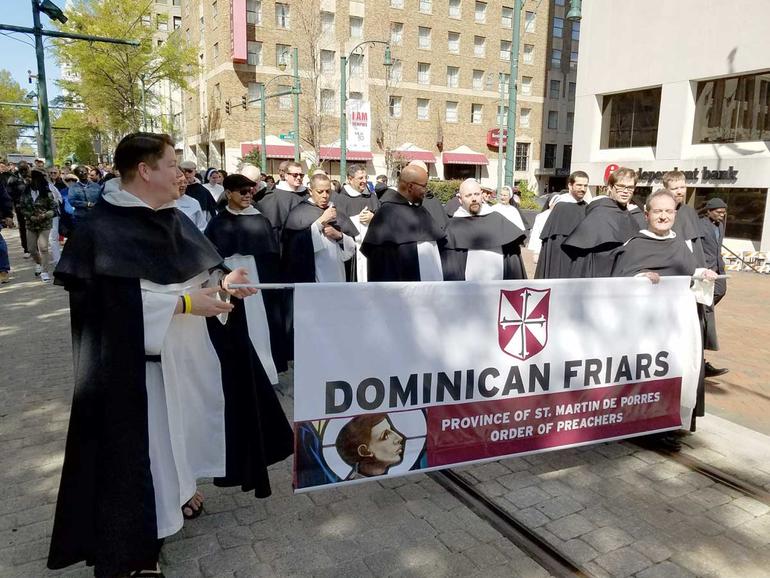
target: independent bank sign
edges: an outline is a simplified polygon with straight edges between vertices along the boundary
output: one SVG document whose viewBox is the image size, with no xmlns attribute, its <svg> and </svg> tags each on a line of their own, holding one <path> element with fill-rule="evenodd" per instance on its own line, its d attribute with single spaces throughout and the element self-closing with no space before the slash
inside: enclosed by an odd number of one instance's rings
<svg viewBox="0 0 770 578">
<path fill-rule="evenodd" d="M 550 280 L 424 283 L 313 284 L 295 288 L 295 488 L 299 491 L 496 459 L 506 456 L 545 451 L 679 428 L 694 407 L 700 359 L 699 322 L 687 278 L 667 278 L 654 286 L 645 279 Z M 354 327 L 355 337 L 343 346 L 328 337 L 350 334 Z M 666 324 L 650 325 L 651 318 L 668 320 Z M 323 324 L 317 318 L 321 302 L 324 313 Z"/>
</svg>

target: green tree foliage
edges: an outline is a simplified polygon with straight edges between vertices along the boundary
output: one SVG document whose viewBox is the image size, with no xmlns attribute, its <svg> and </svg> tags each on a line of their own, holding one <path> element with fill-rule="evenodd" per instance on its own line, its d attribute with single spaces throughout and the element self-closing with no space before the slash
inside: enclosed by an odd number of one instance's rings
<svg viewBox="0 0 770 578">
<path fill-rule="evenodd" d="M 520 208 L 530 210 L 538 210 L 542 207 L 536 202 L 537 192 L 530 189 L 529 184 L 526 180 L 520 180 L 515 187 L 518 189 L 521 201 L 520 204 Z"/>
<path fill-rule="evenodd" d="M 67 110 L 60 113 L 53 121 L 53 125 L 67 130 L 53 130 L 57 164 L 63 164 L 67 158 L 73 155 L 79 163 L 93 164 L 98 160 L 94 148 L 94 140 L 97 133 L 96 128 L 89 124 L 85 111 Z"/>
<path fill-rule="evenodd" d="M 460 180 L 432 180 L 428 182 L 428 188 L 433 194 L 436 197 L 444 204 L 458 193 L 461 182 Z"/>
<path fill-rule="evenodd" d="M 173 30 L 172 22 L 153 14 L 154 0 L 77 0 L 72 8 L 67 10 L 68 22 L 60 27 L 61 31 L 138 41 L 139 47 L 83 41 L 59 40 L 55 42 L 58 60 L 76 75 L 76 80 L 61 79 L 60 86 L 72 96 L 72 100 L 83 104 L 87 112 L 89 123 L 116 138 L 127 132 L 140 129 L 142 118 L 142 78 L 145 91 L 145 107 L 151 111 L 157 104 L 157 91 L 165 81 L 183 89 L 188 88 L 188 79 L 196 66 L 195 48 L 188 45 L 180 30 Z M 159 47 L 157 29 L 164 22 L 169 32 L 167 38 Z"/>
<path fill-rule="evenodd" d="M 0 157 L 4 156 L 9 152 L 17 151 L 17 141 L 20 135 L 21 129 L 7 125 L 20 124 L 35 124 L 37 120 L 36 109 L 12 107 L 5 105 L 0 105 Z M 0 101 L 6 102 L 33 103 L 26 96 L 27 92 L 12 77 L 9 71 L 2 69 L 0 73 Z"/>
</svg>

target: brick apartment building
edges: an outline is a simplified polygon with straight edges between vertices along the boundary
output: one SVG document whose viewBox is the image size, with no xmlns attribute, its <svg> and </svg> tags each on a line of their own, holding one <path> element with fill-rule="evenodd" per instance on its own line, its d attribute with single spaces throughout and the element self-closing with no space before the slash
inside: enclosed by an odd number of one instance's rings
<svg viewBox="0 0 770 578">
<path fill-rule="evenodd" d="M 365 161 L 371 174 L 396 173 L 399 163 L 417 157 L 429 162 L 432 178 L 462 178 L 474 176 L 493 185 L 497 179 L 497 150 L 489 133 L 498 126 L 499 74 L 509 83 L 513 8 L 497 1 L 455 0 L 183 0 L 180 25 L 189 42 L 199 47 L 200 66 L 184 99 L 184 157 L 200 164 L 234 170 L 244 154 L 260 146 L 260 104 L 257 100 L 261 82 L 269 95 L 292 86 L 291 74 L 293 47 L 298 49 L 302 93 L 300 97 L 300 140 L 303 158 L 309 165 L 321 165 L 333 176 L 339 173 L 340 56 L 347 56 L 358 43 L 370 40 L 388 41 L 392 55 L 392 66 L 384 66 L 384 45 L 368 43 L 351 56 L 348 67 L 347 99 L 369 101 L 372 112 L 372 150 L 348 154 L 348 162 Z M 516 180 L 524 179 L 541 187 L 561 188 L 569 165 L 579 27 L 566 21 L 566 0 L 526 0 L 522 11 L 516 138 Z M 266 105 L 268 172 L 275 173 L 278 162 L 293 155 L 293 96 L 269 98 Z M 246 58 L 236 54 L 245 33 Z"/>
</svg>

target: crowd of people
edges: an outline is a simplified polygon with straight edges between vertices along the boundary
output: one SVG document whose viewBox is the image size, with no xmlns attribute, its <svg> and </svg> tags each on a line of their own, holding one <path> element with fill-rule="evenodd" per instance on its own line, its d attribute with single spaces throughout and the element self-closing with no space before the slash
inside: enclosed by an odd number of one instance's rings
<svg viewBox="0 0 770 578">
<path fill-rule="evenodd" d="M 710 199 L 701 218 L 685 202 L 685 175 L 671 171 L 641 207 L 633 203 L 637 173 L 622 167 L 610 175 L 605 194 L 590 198 L 586 173 L 571 173 L 567 191 L 549 196 L 532 224 L 523 219 L 514 190 L 489 191 L 473 178 L 462 181 L 456 195 L 444 205 L 430 192 L 428 168 L 418 160 L 403 167 L 392 187 L 383 174 L 370 181 L 365 165 L 351 164 L 342 184 L 318 168 L 306 176 L 303 162 L 284 161 L 275 179 L 248 163 L 232 174 L 212 168 L 200 172 L 194 161 L 177 162 L 172 140 L 164 134 L 136 133 L 126 136 L 115 150 L 115 167 L 38 167 L 1 165 L 0 210 L 7 227 L 16 217 L 26 252 L 34 259 L 43 282 L 51 276 L 69 292 L 75 356 L 75 391 L 49 558 L 50 568 L 61 568 L 82 560 L 95 565 L 96 576 L 160 576 L 158 557 L 163 541 L 204 510 L 205 498 L 196 487 L 197 478 L 212 477 L 217 486 L 237 486 L 262 498 L 271 494 L 267 468 L 293 453 L 293 433 L 274 388 L 293 360 L 293 311 L 291 290 L 258 291 L 250 285 L 269 283 L 526 280 L 522 248 L 528 246 L 537 261 L 536 279 L 641 276 L 656 284 L 662 275 L 685 275 L 716 286 L 715 298 L 698 305 L 706 349 L 717 349 L 713 307 L 726 290 L 720 253 L 726 207 L 720 199 Z M 9 271 L 6 245 L 0 236 L 0 273 Z M 668 434 L 653 441 L 677 450 L 678 438 Z M 703 388 L 701 384 L 695 415 L 703 415 Z M 703 363 L 703 374 L 722 371 Z"/>
</svg>

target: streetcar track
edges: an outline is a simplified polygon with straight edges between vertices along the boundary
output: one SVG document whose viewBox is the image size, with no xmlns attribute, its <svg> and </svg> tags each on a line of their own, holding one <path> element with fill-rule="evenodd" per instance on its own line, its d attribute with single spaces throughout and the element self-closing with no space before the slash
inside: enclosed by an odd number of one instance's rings
<svg viewBox="0 0 770 578">
<path fill-rule="evenodd" d="M 450 470 L 443 470 L 427 474 L 474 513 L 493 527 L 505 537 L 553 575 L 562 578 L 586 578 L 590 576 L 571 560 L 550 544 L 495 503 L 493 499 L 480 492 L 460 475 Z"/>
</svg>

